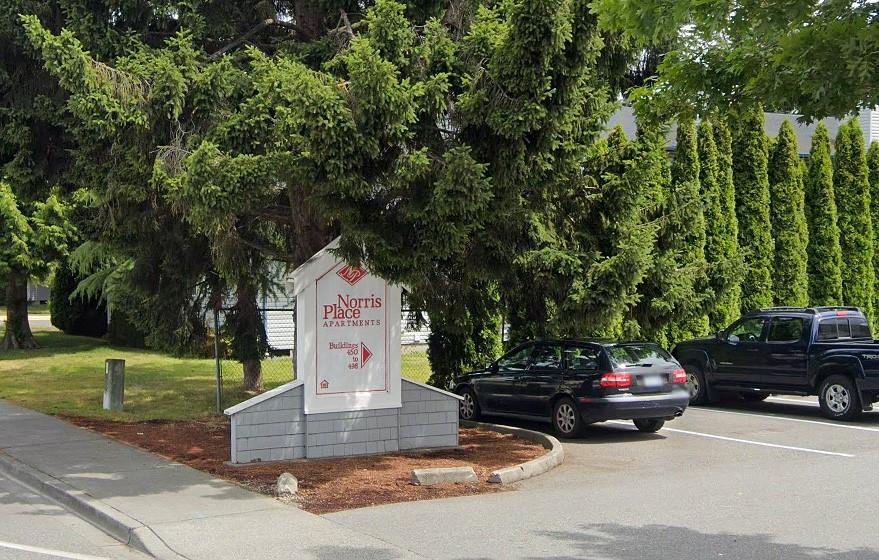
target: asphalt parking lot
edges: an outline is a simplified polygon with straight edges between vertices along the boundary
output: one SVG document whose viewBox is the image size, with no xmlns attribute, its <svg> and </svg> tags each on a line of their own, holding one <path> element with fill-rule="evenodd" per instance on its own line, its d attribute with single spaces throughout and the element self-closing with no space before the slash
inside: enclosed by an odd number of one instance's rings
<svg viewBox="0 0 879 560">
<path fill-rule="evenodd" d="M 384 506 L 327 515 L 331 519 L 431 558 L 584 558 L 605 560 L 738 558 L 747 559 L 784 559 L 827 558 L 835 560 L 879 559 L 879 412 L 868 413 L 857 423 L 837 423 L 821 418 L 815 398 L 774 397 L 761 404 L 734 403 L 712 408 L 694 407 L 656 434 L 641 434 L 628 422 L 599 424 L 588 427 L 583 438 L 565 443 L 566 464 L 546 475 L 521 484 L 516 491 L 483 496 Z"/>
</svg>

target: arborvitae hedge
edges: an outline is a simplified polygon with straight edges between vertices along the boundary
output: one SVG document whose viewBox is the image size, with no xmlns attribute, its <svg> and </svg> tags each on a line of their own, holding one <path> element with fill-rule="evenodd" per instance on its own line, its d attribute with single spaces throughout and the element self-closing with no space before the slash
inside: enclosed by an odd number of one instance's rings
<svg viewBox="0 0 879 560">
<path fill-rule="evenodd" d="M 772 235 L 775 245 L 773 283 L 775 305 L 804 307 L 808 305 L 807 247 L 808 233 L 804 210 L 804 195 L 799 154 L 796 135 L 790 121 L 784 120 L 773 146 L 769 166 Z"/>
<path fill-rule="evenodd" d="M 809 234 L 807 249 L 810 305 L 823 306 L 842 304 L 841 252 L 839 238 L 839 230 L 833 180 L 833 166 L 830 154 L 830 140 L 826 126 L 820 122 L 813 136 L 805 185 L 805 210 Z"/>
<path fill-rule="evenodd" d="M 873 226 L 873 262 L 874 274 L 879 275 L 879 230 L 879 196 L 879 143 L 874 141 L 871 144 L 867 154 L 867 161 L 870 187 L 871 209 L 871 218 Z M 874 326 L 879 326 L 879 277 L 874 277 L 873 317 L 871 319 Z"/>
<path fill-rule="evenodd" d="M 767 161 L 767 140 L 764 130 L 764 117 L 762 107 L 758 104 L 745 109 L 738 116 L 733 142 L 733 176 L 736 192 L 736 212 L 739 226 L 738 237 L 745 265 L 742 287 L 741 308 L 742 312 L 773 305 L 772 272 L 774 245 L 771 235 L 770 202 Z"/>
<path fill-rule="evenodd" d="M 583 248 L 592 246 L 588 258 L 595 263 L 579 278 L 574 279 L 570 297 L 566 298 L 563 309 L 570 320 L 582 321 L 581 316 L 586 315 L 596 326 L 581 334 L 592 336 L 653 340 L 664 345 L 666 331 L 680 297 L 677 260 L 660 248 L 659 229 L 664 219 L 671 182 L 665 138 L 655 130 L 641 129 L 635 141 L 628 141 L 622 129 L 616 128 L 608 137 L 605 149 L 595 151 L 588 161 L 587 173 L 599 179 L 599 194 L 591 201 L 581 194 L 578 198 L 589 207 L 577 229 Z M 623 303 L 619 316 L 600 316 L 608 310 L 614 310 L 614 302 Z M 569 328 L 569 334 L 581 335 Z M 599 324 L 594 318 L 604 319 Z"/>
<path fill-rule="evenodd" d="M 873 260 L 873 231 L 870 210 L 870 189 L 863 136 L 857 121 L 853 120 L 839 128 L 836 140 L 836 153 L 834 161 L 834 183 L 838 212 L 842 258 L 842 276 L 843 304 L 860 306 L 869 317 L 873 316 L 874 277 Z"/>
<path fill-rule="evenodd" d="M 728 326 L 740 316 L 741 296 L 741 283 L 744 273 L 741 253 L 738 244 L 738 219 L 736 214 L 735 189 L 733 178 L 732 142 L 730 132 L 725 119 L 719 118 L 713 122 L 713 138 L 717 153 L 717 211 L 713 210 L 711 219 L 706 212 L 706 227 L 707 231 L 706 250 L 709 277 L 715 296 L 715 301 L 708 313 L 711 330 L 719 330 Z M 703 163 L 709 156 L 701 151 Z M 704 144 L 700 135 L 700 150 Z M 717 219 L 713 218 L 716 211 Z"/>
<path fill-rule="evenodd" d="M 705 255 L 706 232 L 702 198 L 700 192 L 700 166 L 695 121 L 689 120 L 680 122 L 677 131 L 677 144 L 671 168 L 672 186 L 668 217 L 669 223 L 660 236 L 661 249 L 678 257 L 678 278 L 682 281 L 679 287 L 682 297 L 675 303 L 674 320 L 670 323 L 669 340 L 674 342 L 708 334 L 708 318 L 702 313 L 705 300 L 709 299 Z"/>
<path fill-rule="evenodd" d="M 709 329 L 715 331 L 724 328 L 739 316 L 739 302 L 742 268 L 739 254 L 738 225 L 736 218 L 735 189 L 732 182 L 732 156 L 730 144 L 729 130 L 721 120 L 712 125 L 703 120 L 699 127 L 698 139 L 699 149 L 699 183 L 702 190 L 702 200 L 705 210 L 705 257 L 708 273 L 708 283 L 712 297 L 707 306 Z"/>
</svg>

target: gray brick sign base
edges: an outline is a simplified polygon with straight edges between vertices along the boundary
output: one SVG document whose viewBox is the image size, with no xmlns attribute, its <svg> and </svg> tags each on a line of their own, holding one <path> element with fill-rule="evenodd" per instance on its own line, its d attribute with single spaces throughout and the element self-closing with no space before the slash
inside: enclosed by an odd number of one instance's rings
<svg viewBox="0 0 879 560">
<path fill-rule="evenodd" d="M 458 445 L 458 396 L 429 386 L 402 380 L 402 408 L 381 409 L 331 413 L 305 414 L 302 381 L 297 381 L 281 386 L 226 410 L 231 419 L 231 463 L 244 464 L 253 462 L 363 455 L 424 448 L 454 447 Z"/>
</svg>

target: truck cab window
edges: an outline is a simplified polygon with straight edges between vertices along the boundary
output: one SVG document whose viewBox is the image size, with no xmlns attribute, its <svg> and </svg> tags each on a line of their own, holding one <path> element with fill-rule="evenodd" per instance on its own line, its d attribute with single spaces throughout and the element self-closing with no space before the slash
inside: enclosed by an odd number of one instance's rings
<svg viewBox="0 0 879 560">
<path fill-rule="evenodd" d="M 833 341 L 841 339 L 872 339 L 872 335 L 868 323 L 864 318 L 856 317 L 839 317 L 822 320 L 819 325 L 817 341 Z"/>
<path fill-rule="evenodd" d="M 768 342 L 795 342 L 801 339 L 804 328 L 804 322 L 802 318 L 794 318 L 778 317 L 772 319 L 770 326 L 768 337 Z"/>
<path fill-rule="evenodd" d="M 728 338 L 731 342 L 754 342 L 759 341 L 762 335 L 764 320 L 763 318 L 752 318 L 744 320 L 733 326 L 729 333 Z"/>
<path fill-rule="evenodd" d="M 824 320 L 819 323 L 817 339 L 819 341 L 826 341 L 838 339 L 837 323 L 835 319 L 827 319 L 829 320 Z"/>
<path fill-rule="evenodd" d="M 866 319 L 852 318 L 849 321 L 852 338 L 859 338 L 872 339 L 872 334 Z"/>
</svg>

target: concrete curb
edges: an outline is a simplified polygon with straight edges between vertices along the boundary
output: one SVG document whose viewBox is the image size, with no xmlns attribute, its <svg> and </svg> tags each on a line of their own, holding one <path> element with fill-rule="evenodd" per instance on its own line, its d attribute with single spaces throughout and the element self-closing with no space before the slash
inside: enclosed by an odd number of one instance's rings
<svg viewBox="0 0 879 560">
<path fill-rule="evenodd" d="M 487 429 L 501 433 L 510 434 L 533 442 L 542 444 L 549 452 L 538 458 L 510 467 L 499 469 L 490 473 L 489 482 L 503 484 L 509 484 L 534 477 L 545 473 L 562 464 L 565 456 L 563 447 L 555 437 L 539 432 L 510 426 L 479 422 L 461 420 L 460 425 L 464 427 L 471 427 Z"/>
<path fill-rule="evenodd" d="M 414 469 L 411 473 L 411 482 L 416 485 L 425 486 L 431 486 L 439 484 L 456 483 L 474 483 L 479 481 L 473 467 L 467 467 L 428 468 L 420 469 Z"/>
<path fill-rule="evenodd" d="M 172 550 L 147 526 L 100 501 L 87 493 L 30 466 L 0 450 L 0 472 L 68 509 L 117 540 L 159 560 L 185 560 L 185 558 Z"/>
</svg>

